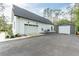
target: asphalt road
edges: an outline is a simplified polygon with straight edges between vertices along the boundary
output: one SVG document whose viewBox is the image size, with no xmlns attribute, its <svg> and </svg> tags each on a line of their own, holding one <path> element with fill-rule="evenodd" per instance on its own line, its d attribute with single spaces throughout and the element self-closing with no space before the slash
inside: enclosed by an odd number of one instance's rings
<svg viewBox="0 0 79 59">
<path fill-rule="evenodd" d="M 69 35 L 55 34 L 51 34 L 49 35 L 42 36 L 38 37 L 35 37 L 27 39 L 16 40 L 5 42 L 1 42 L 0 45 L 0 56 L 76 56 L 74 55 L 79 56 L 79 38 L 75 35 Z"/>
</svg>

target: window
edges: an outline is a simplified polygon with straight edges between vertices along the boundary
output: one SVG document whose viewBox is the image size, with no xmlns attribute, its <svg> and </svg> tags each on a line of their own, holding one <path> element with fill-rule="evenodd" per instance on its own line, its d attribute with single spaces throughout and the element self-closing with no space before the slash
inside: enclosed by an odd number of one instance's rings
<svg viewBox="0 0 79 59">
<path fill-rule="evenodd" d="M 20 19 L 22 17 L 18 16 L 17 15 L 17 19 Z"/>
<path fill-rule="evenodd" d="M 28 24 L 23 24 L 29 26 L 33 26 L 38 27 L 38 25 Z"/>
<path fill-rule="evenodd" d="M 43 31 L 43 28 L 40 29 Z"/>
<path fill-rule="evenodd" d="M 23 25 L 27 25 L 29 24 L 25 24 Z"/>
<path fill-rule="evenodd" d="M 14 30 L 15 28 L 15 21 L 14 23 Z"/>
<path fill-rule="evenodd" d="M 53 29 L 51 25 L 51 27 L 51 32 Z"/>
</svg>

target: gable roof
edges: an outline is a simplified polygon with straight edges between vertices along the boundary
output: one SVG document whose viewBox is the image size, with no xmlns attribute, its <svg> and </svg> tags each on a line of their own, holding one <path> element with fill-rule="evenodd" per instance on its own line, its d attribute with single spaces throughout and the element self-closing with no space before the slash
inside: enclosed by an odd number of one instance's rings
<svg viewBox="0 0 79 59">
<path fill-rule="evenodd" d="M 19 16 L 25 18 L 35 21 L 47 24 L 52 24 L 52 22 L 45 18 L 37 15 L 26 10 L 21 8 L 14 5 L 13 6 L 13 11 L 15 16 Z"/>
</svg>

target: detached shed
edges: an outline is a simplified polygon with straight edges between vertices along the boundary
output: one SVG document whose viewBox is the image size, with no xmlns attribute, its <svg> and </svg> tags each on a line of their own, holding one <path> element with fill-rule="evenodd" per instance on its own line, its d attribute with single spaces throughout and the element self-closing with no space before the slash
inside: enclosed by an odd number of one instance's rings
<svg viewBox="0 0 79 59">
<path fill-rule="evenodd" d="M 63 25 L 57 25 L 55 26 L 55 30 L 57 33 L 64 34 L 75 34 L 75 26 L 71 24 L 65 24 Z"/>
</svg>

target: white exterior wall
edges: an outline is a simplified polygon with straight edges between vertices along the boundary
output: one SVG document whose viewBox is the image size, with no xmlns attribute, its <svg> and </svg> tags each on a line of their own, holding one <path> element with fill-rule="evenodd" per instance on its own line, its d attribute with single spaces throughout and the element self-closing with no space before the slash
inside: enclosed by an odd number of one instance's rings
<svg viewBox="0 0 79 59">
<path fill-rule="evenodd" d="M 14 15 L 13 26 L 13 32 L 14 34 L 21 33 L 19 34 L 24 34 L 24 23 L 27 23 L 29 21 L 24 19 L 19 18 L 19 19 L 15 16 Z"/>
<path fill-rule="evenodd" d="M 20 34 L 25 34 L 25 25 L 23 24 L 28 24 L 29 21 L 29 24 L 36 25 L 38 25 L 38 27 L 30 26 L 27 27 L 26 25 L 26 32 L 27 34 L 38 33 L 43 32 L 45 30 L 49 29 L 50 31 L 51 29 L 51 25 L 54 30 L 54 26 L 52 25 L 42 23 L 30 20 L 26 19 L 19 17 L 21 18 L 17 18 L 16 16 L 14 16 L 13 25 L 13 33 L 15 34 L 19 33 Z M 42 30 L 43 27 L 43 31 Z M 52 31 L 54 31 L 53 29 Z"/>
<path fill-rule="evenodd" d="M 51 32 L 55 30 L 53 30 L 51 31 L 51 25 L 53 29 L 54 29 L 54 26 L 52 25 L 42 23 L 38 23 L 39 25 L 38 29 L 40 33 L 41 32 L 44 32 L 45 30 L 49 29 Z M 43 31 L 42 30 L 43 27 Z"/>
</svg>

